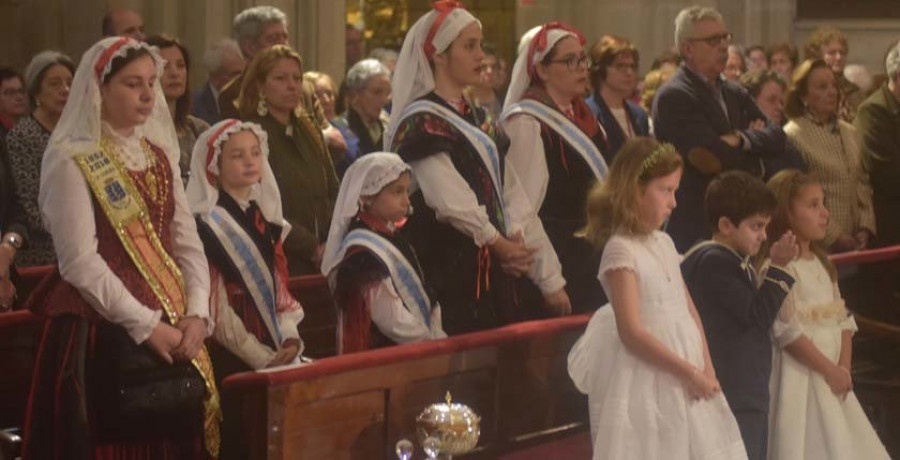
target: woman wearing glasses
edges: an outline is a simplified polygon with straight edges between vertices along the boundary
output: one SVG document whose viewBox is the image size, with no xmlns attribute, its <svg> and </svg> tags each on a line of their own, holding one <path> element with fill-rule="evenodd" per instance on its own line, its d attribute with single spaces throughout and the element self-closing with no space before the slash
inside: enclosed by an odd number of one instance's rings
<svg viewBox="0 0 900 460">
<path fill-rule="evenodd" d="M 514 68 L 502 118 L 504 127 L 510 137 L 509 160 L 543 223 L 552 244 L 562 264 L 563 276 L 567 282 L 567 290 L 575 311 L 589 311 L 602 304 L 604 296 L 596 275 L 599 261 L 588 242 L 573 235 L 585 225 L 584 209 L 587 193 L 594 182 L 606 176 L 607 168 L 603 153 L 607 147 L 606 134 L 583 99 L 588 84 L 587 61 L 583 35 L 567 24 L 552 22 L 531 30 L 523 38 Z"/>
<path fill-rule="evenodd" d="M 585 101 L 597 118 L 606 133 L 609 147 L 605 154 L 606 162 L 611 163 L 616 153 L 627 140 L 637 136 L 648 136 L 650 131 L 647 113 L 637 104 L 629 100 L 637 89 L 639 54 L 635 46 L 626 39 L 607 35 L 601 38 L 590 50 L 591 65 L 589 73 L 590 81 L 593 92 Z"/>
</svg>

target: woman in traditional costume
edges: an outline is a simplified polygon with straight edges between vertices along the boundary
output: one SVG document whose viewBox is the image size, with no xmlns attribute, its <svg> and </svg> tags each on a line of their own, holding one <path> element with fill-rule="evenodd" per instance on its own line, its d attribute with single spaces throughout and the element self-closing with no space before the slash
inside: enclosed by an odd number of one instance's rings
<svg viewBox="0 0 900 460">
<path fill-rule="evenodd" d="M 463 100 L 463 87 L 479 82 L 482 58 L 480 22 L 457 2 L 441 0 L 409 30 L 394 72 L 391 120 L 385 135 L 385 148 L 396 153 L 411 166 L 418 188 L 411 198 L 416 211 L 407 224 L 411 242 L 418 252 L 425 276 L 433 285 L 436 297 L 442 308 L 444 330 L 450 335 L 499 326 L 526 317 L 516 300 L 514 277 L 528 276 L 541 290 L 545 308 L 557 314 L 568 314 L 570 306 L 559 264 L 542 226 L 506 159 L 508 140 L 499 127 L 487 120 L 483 110 L 471 106 Z"/>
<path fill-rule="evenodd" d="M 575 234 L 586 225 L 585 201 L 591 186 L 604 178 L 608 170 L 602 151 L 606 148 L 605 133 L 583 98 L 587 77 L 588 58 L 584 49 L 585 40 L 577 30 L 563 23 L 553 22 L 531 29 L 522 40 L 521 50 L 513 69 L 511 84 L 507 94 L 502 121 L 511 142 L 508 157 L 530 201 L 534 205 L 561 263 L 568 293 L 575 311 L 592 311 L 605 303 L 605 296 L 596 275 L 600 261 L 599 253 L 584 239 Z"/>
<path fill-rule="evenodd" d="M 345 176 L 339 193 L 323 260 L 323 273 L 328 277 L 338 308 L 338 351 L 343 353 L 447 337 L 441 326 L 441 308 L 432 300 L 434 296 L 426 282 L 414 248 L 400 232 L 410 211 L 409 190 L 411 179 L 410 167 L 395 154 L 376 152 L 362 157 L 350 166 Z"/>
<path fill-rule="evenodd" d="M 219 403 L 209 355 L 202 342 L 214 329 L 209 317 L 209 270 L 193 217 L 188 208 L 178 166 L 179 151 L 176 133 L 159 82 L 164 62 L 150 46 L 121 36 L 100 40 L 85 53 L 73 81 L 71 97 L 52 136 L 43 161 L 39 201 L 46 226 L 53 238 L 59 268 L 43 282 L 32 302 L 31 310 L 47 319 L 37 357 L 25 425 L 24 458 L 216 458 L 219 448 Z"/>
</svg>

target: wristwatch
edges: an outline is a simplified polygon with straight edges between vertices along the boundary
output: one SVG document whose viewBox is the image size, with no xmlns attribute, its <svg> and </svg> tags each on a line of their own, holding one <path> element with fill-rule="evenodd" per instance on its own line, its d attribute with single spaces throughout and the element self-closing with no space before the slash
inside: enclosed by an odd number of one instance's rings
<svg viewBox="0 0 900 460">
<path fill-rule="evenodd" d="M 2 238 L 2 242 L 10 244 L 14 249 L 19 250 L 23 243 L 21 238 L 14 234 L 9 234 Z"/>
</svg>

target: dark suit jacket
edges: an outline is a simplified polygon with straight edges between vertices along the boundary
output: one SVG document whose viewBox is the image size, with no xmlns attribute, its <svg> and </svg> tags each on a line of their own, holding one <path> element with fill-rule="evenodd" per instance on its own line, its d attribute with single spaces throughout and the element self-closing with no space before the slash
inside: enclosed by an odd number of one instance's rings
<svg viewBox="0 0 900 460">
<path fill-rule="evenodd" d="M 742 266 L 742 258 L 734 251 L 718 243 L 706 242 L 696 246 L 689 251 L 681 265 L 684 280 L 696 307 L 705 331 L 711 359 L 724 393 L 732 410 L 767 412 L 769 407 L 769 385 L 772 355 L 771 328 L 794 281 L 790 274 L 774 266 L 769 268 L 763 281 L 758 289 L 755 274 Z"/>
<path fill-rule="evenodd" d="M 860 107 L 854 123 L 861 140 L 861 160 L 863 168 L 868 173 L 873 192 L 873 205 L 876 216 L 876 232 L 879 245 L 900 244 L 900 167 L 900 104 L 885 84 L 882 88 L 871 95 Z"/>
<path fill-rule="evenodd" d="M 669 221 L 667 228 L 680 253 L 686 251 L 696 241 L 710 237 L 704 210 L 704 196 L 707 185 L 719 172 L 736 169 L 745 171 L 759 177 L 763 171 L 762 159 L 784 157 L 786 138 L 780 126 L 770 123 L 762 130 L 748 130 L 749 124 L 756 120 L 767 120 L 747 91 L 737 83 L 721 80 L 720 87 L 727 110 L 727 117 L 714 95 L 713 89 L 699 76 L 682 65 L 672 78 L 660 89 L 654 101 L 652 110 L 655 134 L 660 141 L 672 143 L 685 159 L 685 168 L 677 198 L 677 206 Z M 747 149 L 731 147 L 720 139 L 721 135 L 739 131 L 749 144 Z M 689 159 L 703 156 L 711 157 L 718 168 L 702 173 Z"/>
<path fill-rule="evenodd" d="M 605 157 L 608 164 L 611 164 L 615 156 L 627 139 L 625 133 L 622 129 L 609 108 L 601 96 L 597 93 L 594 93 L 584 100 L 606 132 L 608 148 Z M 649 136 L 650 133 L 648 116 L 642 107 L 626 99 L 624 107 L 634 132 L 635 136 Z"/>
<path fill-rule="evenodd" d="M 208 82 L 206 82 L 201 89 L 194 92 L 191 108 L 191 111 L 194 116 L 203 120 L 212 125 L 216 123 L 222 119 L 219 113 L 216 99 Z"/>
</svg>

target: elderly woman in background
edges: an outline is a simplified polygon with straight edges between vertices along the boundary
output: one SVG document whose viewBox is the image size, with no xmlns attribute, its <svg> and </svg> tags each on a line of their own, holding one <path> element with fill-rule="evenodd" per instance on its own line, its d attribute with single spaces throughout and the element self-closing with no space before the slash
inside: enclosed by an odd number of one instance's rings
<svg viewBox="0 0 900 460">
<path fill-rule="evenodd" d="M 382 150 L 383 140 L 383 134 L 390 119 L 384 109 L 391 97 L 390 69 L 375 59 L 365 59 L 353 65 L 348 72 L 345 82 L 347 98 L 347 109 L 335 123 L 342 132 L 349 131 L 351 136 L 357 139 L 357 148 L 352 157 L 349 151 L 342 162 L 336 166 L 340 175 L 360 156 L 373 152 Z"/>
<path fill-rule="evenodd" d="M 152 46 L 159 48 L 160 55 L 166 60 L 164 72 L 160 81 L 177 133 L 180 151 L 180 157 L 179 166 L 182 179 L 186 187 L 190 174 L 190 161 L 194 145 L 199 135 L 209 128 L 209 124 L 191 114 L 191 95 L 188 89 L 188 83 L 190 67 L 190 57 L 186 48 L 177 39 L 164 35 L 153 35 L 145 41 Z"/>
<path fill-rule="evenodd" d="M 790 141 L 800 152 L 811 172 L 820 179 L 825 190 L 825 204 L 830 212 L 825 242 L 833 252 L 839 252 L 865 248 L 875 231 L 875 218 L 872 203 L 872 191 L 867 174 L 861 166 L 859 142 L 855 128 L 838 117 L 839 89 L 836 75 L 823 59 L 806 60 L 796 70 L 792 88 L 788 95 L 786 112 L 790 120 L 784 130 Z"/>
<path fill-rule="evenodd" d="M 738 81 L 740 78 L 747 70 L 746 61 L 743 48 L 737 45 L 729 45 L 728 50 L 728 56 L 725 68 L 722 74 L 727 80 Z"/>
<path fill-rule="evenodd" d="M 635 93 L 638 81 L 639 54 L 635 46 L 626 39 L 610 36 L 603 36 L 590 50 L 591 67 L 589 69 L 589 78 L 593 93 L 585 101 L 605 131 L 607 145 L 604 153 L 607 163 L 611 163 L 616 153 L 627 140 L 639 136 L 649 136 L 649 123 L 646 111 L 637 104 L 629 100 Z"/>
<path fill-rule="evenodd" d="M 316 71 L 306 71 L 303 75 L 304 83 L 312 88 L 324 114 L 330 125 L 338 130 L 346 143 L 346 150 L 335 148 L 329 144 L 329 150 L 333 162 L 336 166 L 348 156 L 357 157 L 359 139 L 354 136 L 350 130 L 340 124 L 337 105 L 344 106 L 343 101 L 338 101 L 344 94 L 339 94 L 335 83 L 331 76 L 325 73 Z"/>
<path fill-rule="evenodd" d="M 740 82 L 748 91 L 755 101 L 757 105 L 766 117 L 773 122 L 783 126 L 785 122 L 784 114 L 785 94 L 787 88 L 787 84 L 778 74 L 773 71 L 765 70 L 756 70 L 747 73 L 741 76 Z"/>
<path fill-rule="evenodd" d="M 269 160 L 281 193 L 284 217 L 293 229 L 283 243 L 291 275 L 313 274 L 318 272 L 339 184 L 328 149 L 311 107 L 303 107 L 310 99 L 304 97 L 302 63 L 300 55 L 285 45 L 276 45 L 258 53 L 246 70 L 238 102 L 239 109 L 244 120 L 258 123 L 267 132 L 270 152 Z"/>
<path fill-rule="evenodd" d="M 33 111 L 31 115 L 21 119 L 7 137 L 9 164 L 17 195 L 24 210 L 25 223 L 27 230 L 27 244 L 16 255 L 16 266 L 25 267 L 55 264 L 56 258 L 51 236 L 44 228 L 38 202 L 41 166 L 45 149 L 67 102 L 75 68 L 73 61 L 67 56 L 55 51 L 44 51 L 33 58 L 26 70 L 26 87 Z"/>
<path fill-rule="evenodd" d="M 810 60 L 817 59 L 823 60 L 836 75 L 839 94 L 838 114 L 842 120 L 852 123 L 856 115 L 858 107 L 866 97 L 863 91 L 855 84 L 844 77 L 844 69 L 846 65 L 849 47 L 847 38 L 840 29 L 832 26 L 824 26 L 813 31 L 804 49 L 804 59 Z"/>
</svg>

